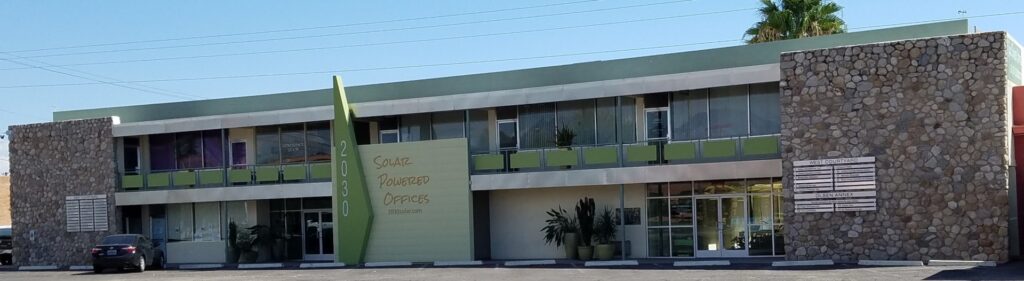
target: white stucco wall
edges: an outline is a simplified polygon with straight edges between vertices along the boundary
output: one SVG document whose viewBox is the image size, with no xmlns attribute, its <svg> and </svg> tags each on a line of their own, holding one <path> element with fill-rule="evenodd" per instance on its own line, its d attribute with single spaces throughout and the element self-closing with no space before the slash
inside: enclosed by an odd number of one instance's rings
<svg viewBox="0 0 1024 281">
<path fill-rule="evenodd" d="M 490 213 L 491 253 L 493 259 L 539 259 L 564 258 L 564 249 L 545 244 L 541 230 L 547 217 L 546 211 L 560 206 L 573 214 L 577 200 L 585 196 L 595 199 L 597 212 L 601 212 L 606 207 L 613 209 L 619 207 L 619 185 L 608 186 L 566 187 L 490 191 Z M 631 257 L 645 257 L 647 241 L 645 227 L 645 185 L 641 184 L 625 185 L 625 208 L 641 208 L 641 225 L 626 225 L 626 240 L 631 241 Z"/>
</svg>

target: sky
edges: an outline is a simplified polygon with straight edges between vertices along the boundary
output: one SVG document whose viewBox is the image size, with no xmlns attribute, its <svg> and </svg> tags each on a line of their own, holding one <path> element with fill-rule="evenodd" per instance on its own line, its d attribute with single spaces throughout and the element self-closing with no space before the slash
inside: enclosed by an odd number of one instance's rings
<svg viewBox="0 0 1024 281">
<path fill-rule="evenodd" d="M 460 1 L 456 0 L 409 1 L 33 1 L 7 0 L 0 2 L 0 83 L 0 134 L 10 125 L 49 122 L 56 111 L 254 95 L 327 88 L 331 87 L 331 75 L 341 75 L 348 86 L 547 66 L 704 49 L 743 44 L 742 33 L 759 19 L 754 10 L 760 3 L 756 0 L 639 0 L 631 1 L 587 0 Z M 850 32 L 945 19 L 967 18 L 978 31 L 1005 31 L 1024 38 L 1024 9 L 1015 1 L 977 0 L 837 0 Z M 0 139 L 0 174 L 8 171 L 8 139 Z M 194 79 L 249 75 L 245 78 Z"/>
</svg>

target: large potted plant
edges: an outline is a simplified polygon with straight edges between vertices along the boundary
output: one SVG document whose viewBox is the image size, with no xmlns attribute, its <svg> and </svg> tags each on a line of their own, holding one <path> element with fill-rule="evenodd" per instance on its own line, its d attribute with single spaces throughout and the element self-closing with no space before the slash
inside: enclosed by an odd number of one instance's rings
<svg viewBox="0 0 1024 281">
<path fill-rule="evenodd" d="M 615 246 L 611 243 L 615 236 L 617 227 L 613 218 L 612 212 L 609 208 L 604 208 L 603 212 L 598 216 L 595 223 L 594 234 L 598 244 L 595 248 L 597 259 L 602 260 L 611 260 L 614 256 Z"/>
<path fill-rule="evenodd" d="M 238 225 L 234 222 L 230 222 L 229 225 L 228 233 L 227 263 L 238 263 L 240 252 L 238 246 Z"/>
<path fill-rule="evenodd" d="M 594 200 L 591 198 L 585 197 L 580 199 L 575 209 L 579 227 L 580 246 L 577 247 L 579 259 L 585 261 L 590 260 L 593 256 L 593 248 L 592 243 L 594 226 L 595 206 Z"/>
<path fill-rule="evenodd" d="M 252 245 L 257 249 L 257 255 L 256 262 L 268 262 L 273 260 L 273 248 L 276 243 L 269 226 L 263 225 L 256 225 L 248 228 L 253 239 Z"/>
<path fill-rule="evenodd" d="M 547 225 L 543 227 L 541 231 L 545 233 L 544 238 L 547 244 L 555 243 L 557 248 L 564 245 L 565 254 L 567 259 L 574 259 L 577 257 L 578 237 L 578 227 L 576 218 L 570 216 L 568 212 L 559 206 L 558 209 L 552 209 L 546 212 L 549 217 L 546 221 Z"/>
<path fill-rule="evenodd" d="M 253 249 L 253 238 L 249 231 L 243 231 L 238 233 L 236 244 L 239 254 L 238 263 L 251 263 L 257 261 L 257 253 Z"/>
<path fill-rule="evenodd" d="M 557 129 L 555 137 L 555 143 L 556 147 L 571 149 L 571 146 L 576 135 L 573 129 L 563 125 Z"/>
</svg>

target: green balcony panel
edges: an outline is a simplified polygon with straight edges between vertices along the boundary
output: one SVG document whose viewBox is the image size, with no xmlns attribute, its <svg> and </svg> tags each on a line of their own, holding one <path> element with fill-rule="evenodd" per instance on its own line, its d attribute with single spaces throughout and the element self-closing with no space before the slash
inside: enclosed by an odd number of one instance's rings
<svg viewBox="0 0 1024 281">
<path fill-rule="evenodd" d="M 540 168 L 540 153 L 535 151 L 531 152 L 519 152 L 510 155 L 510 168 L 518 169 L 519 168 Z"/>
<path fill-rule="evenodd" d="M 189 186 L 196 184 L 196 180 L 195 173 L 190 171 L 179 171 L 173 173 L 173 182 L 176 187 Z"/>
<path fill-rule="evenodd" d="M 575 166 L 579 164 L 578 163 L 577 152 L 572 150 L 547 150 L 546 153 L 546 166 L 549 167 Z"/>
<path fill-rule="evenodd" d="M 248 169 L 234 169 L 229 171 L 228 175 L 231 183 L 249 183 L 251 180 L 252 172 Z"/>
<path fill-rule="evenodd" d="M 725 139 L 721 140 L 711 140 L 704 142 L 703 147 L 703 154 L 704 158 L 719 158 L 732 157 L 736 156 L 736 149 L 737 143 L 736 139 Z"/>
<path fill-rule="evenodd" d="M 499 154 L 483 154 L 479 155 L 472 155 L 473 162 L 473 166 L 474 170 L 497 170 L 504 169 L 503 156 Z"/>
<path fill-rule="evenodd" d="M 170 173 L 152 173 L 147 176 L 148 188 L 153 188 L 168 187 L 170 184 Z"/>
<path fill-rule="evenodd" d="M 680 142 L 676 143 L 670 143 L 665 145 L 664 152 L 664 158 L 667 160 L 692 160 L 696 159 L 697 149 L 696 142 Z"/>
<path fill-rule="evenodd" d="M 631 145 L 626 147 L 626 160 L 630 162 L 638 162 L 657 161 L 657 145 Z"/>
<path fill-rule="evenodd" d="M 779 154 L 779 136 L 762 136 L 760 137 L 752 137 L 743 140 L 743 156 L 770 155 Z"/>
<path fill-rule="evenodd" d="M 328 180 L 332 179 L 331 170 L 331 163 L 315 163 L 310 165 L 310 169 L 311 179 L 323 180 L 324 179 Z"/>
<path fill-rule="evenodd" d="M 298 164 L 296 165 L 287 165 L 283 167 L 283 176 L 284 180 L 288 181 L 297 180 L 306 180 L 306 170 L 304 164 Z"/>
<path fill-rule="evenodd" d="M 583 155 L 584 153 L 584 163 L 588 165 L 613 164 L 618 162 L 618 155 L 616 147 L 591 147 L 587 148 L 584 148 Z"/>
<path fill-rule="evenodd" d="M 278 175 L 279 171 L 278 167 L 274 166 L 272 167 L 257 167 L 255 172 L 256 174 L 256 182 L 276 182 L 278 179 Z"/>
<path fill-rule="evenodd" d="M 211 170 L 205 170 L 199 171 L 199 175 L 200 179 L 199 181 L 201 185 L 214 185 L 221 186 L 224 184 L 223 175 L 223 170 L 217 169 L 213 169 Z"/>
<path fill-rule="evenodd" d="M 122 178 L 122 187 L 125 189 L 138 189 L 143 187 L 143 175 L 124 175 Z"/>
</svg>

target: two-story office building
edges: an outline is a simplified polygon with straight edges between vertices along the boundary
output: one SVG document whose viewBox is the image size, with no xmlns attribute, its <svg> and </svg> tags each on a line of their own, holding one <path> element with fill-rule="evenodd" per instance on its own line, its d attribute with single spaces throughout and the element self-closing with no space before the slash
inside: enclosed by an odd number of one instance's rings
<svg viewBox="0 0 1024 281">
<path fill-rule="evenodd" d="M 545 243 L 541 229 L 551 208 L 571 208 L 583 197 L 595 198 L 598 210 L 614 210 L 621 230 L 614 239 L 628 258 L 782 257 L 789 259 L 882 260 L 952 259 L 1002 261 L 1019 252 L 1013 145 L 1012 87 L 1020 84 L 1020 46 L 1004 33 L 970 33 L 964 20 L 705 50 L 519 70 L 390 83 L 233 98 L 56 112 L 52 123 L 13 126 L 11 146 L 16 262 L 23 265 L 83 263 L 94 240 L 107 233 L 142 233 L 161 244 L 171 264 L 350 259 L 340 252 L 355 253 L 358 262 L 563 258 L 563 250 Z"/>
</svg>

